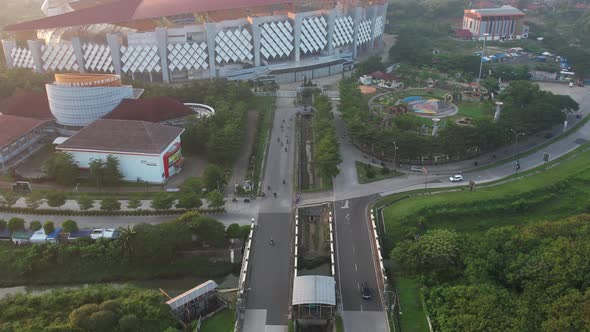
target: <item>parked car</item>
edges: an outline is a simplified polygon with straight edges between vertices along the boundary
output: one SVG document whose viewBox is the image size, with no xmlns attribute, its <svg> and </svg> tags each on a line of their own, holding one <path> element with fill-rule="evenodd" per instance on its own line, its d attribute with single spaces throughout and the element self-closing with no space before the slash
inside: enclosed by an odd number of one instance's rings
<svg viewBox="0 0 590 332">
<path fill-rule="evenodd" d="M 361 285 L 361 295 L 363 299 L 370 299 L 372 298 L 372 294 L 371 291 L 366 282 Z"/>
<path fill-rule="evenodd" d="M 449 176 L 449 181 L 452 182 L 458 182 L 463 181 L 463 176 L 461 175 L 454 175 L 450 177 Z"/>
</svg>

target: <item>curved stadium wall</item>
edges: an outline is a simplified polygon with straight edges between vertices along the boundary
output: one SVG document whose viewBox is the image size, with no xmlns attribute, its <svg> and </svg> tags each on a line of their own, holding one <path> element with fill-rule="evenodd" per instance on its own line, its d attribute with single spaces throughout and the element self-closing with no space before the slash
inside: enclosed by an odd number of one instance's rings
<svg viewBox="0 0 590 332">
<path fill-rule="evenodd" d="M 47 84 L 46 87 L 50 109 L 56 120 L 59 125 L 75 127 L 82 127 L 104 116 L 110 112 L 125 98 L 133 98 L 133 90 L 131 86 L 109 87 L 86 87 L 64 86 L 53 84 Z"/>
</svg>

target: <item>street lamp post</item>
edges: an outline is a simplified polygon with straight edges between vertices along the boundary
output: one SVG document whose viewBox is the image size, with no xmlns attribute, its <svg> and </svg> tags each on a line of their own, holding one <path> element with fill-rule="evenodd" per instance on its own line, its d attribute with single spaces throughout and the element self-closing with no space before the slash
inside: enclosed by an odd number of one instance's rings
<svg viewBox="0 0 590 332">
<path fill-rule="evenodd" d="M 510 129 L 514 135 L 513 155 L 516 156 L 516 149 L 517 141 L 519 136 L 523 136 L 526 134 L 523 132 L 518 132 L 513 129 Z"/>
<path fill-rule="evenodd" d="M 483 64 L 483 60 L 485 49 L 487 37 L 489 34 L 487 33 L 485 33 L 483 34 L 484 38 L 483 45 L 480 60 L 480 65 L 478 79 L 478 89 L 482 88 L 481 87 L 481 79 Z"/>
<path fill-rule="evenodd" d="M 396 142 L 397 141 L 393 141 L 394 148 L 393 155 L 393 169 L 396 170 L 396 157 L 398 148 Z"/>
</svg>

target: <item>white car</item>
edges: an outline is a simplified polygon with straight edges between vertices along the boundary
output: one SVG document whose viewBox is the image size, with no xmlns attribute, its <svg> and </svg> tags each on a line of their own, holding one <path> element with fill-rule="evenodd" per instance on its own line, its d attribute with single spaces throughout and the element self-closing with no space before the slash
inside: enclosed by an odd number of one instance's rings
<svg viewBox="0 0 590 332">
<path fill-rule="evenodd" d="M 450 177 L 449 176 L 449 181 L 452 182 L 458 182 L 463 181 L 463 179 L 462 175 L 454 175 Z"/>
<path fill-rule="evenodd" d="M 101 228 L 97 229 L 93 229 L 91 233 L 90 232 L 90 237 L 94 240 L 98 239 L 102 237 L 105 231 L 105 229 Z"/>
</svg>

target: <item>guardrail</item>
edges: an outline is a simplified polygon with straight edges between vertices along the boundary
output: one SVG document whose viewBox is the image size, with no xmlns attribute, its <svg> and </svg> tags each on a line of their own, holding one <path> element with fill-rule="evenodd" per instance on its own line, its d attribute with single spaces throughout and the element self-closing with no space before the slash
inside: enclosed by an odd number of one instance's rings
<svg viewBox="0 0 590 332">
<path fill-rule="evenodd" d="M 378 286 L 380 289 L 379 293 L 381 300 L 383 306 L 387 313 L 389 309 L 389 305 L 385 298 L 385 293 L 388 288 L 388 280 L 386 275 L 383 261 L 382 250 L 381 245 L 379 239 L 379 232 L 375 220 L 374 211 L 372 208 L 370 211 L 371 226 L 373 243 L 370 245 L 374 246 L 378 258 L 376 263 L 379 267 Z M 388 331 L 391 325 L 389 321 L 389 315 L 386 315 L 388 322 Z M 395 323 L 394 326 L 395 329 Z"/>
<path fill-rule="evenodd" d="M 234 327 L 234 332 L 238 332 L 242 330 L 242 326 L 244 317 L 243 313 L 245 310 L 246 295 L 244 287 L 246 283 L 248 272 L 249 261 L 255 226 L 255 219 L 252 217 L 251 222 L 250 230 L 247 241 L 245 245 L 240 274 L 238 281 L 237 303 L 236 308 L 236 321 Z"/>
</svg>

